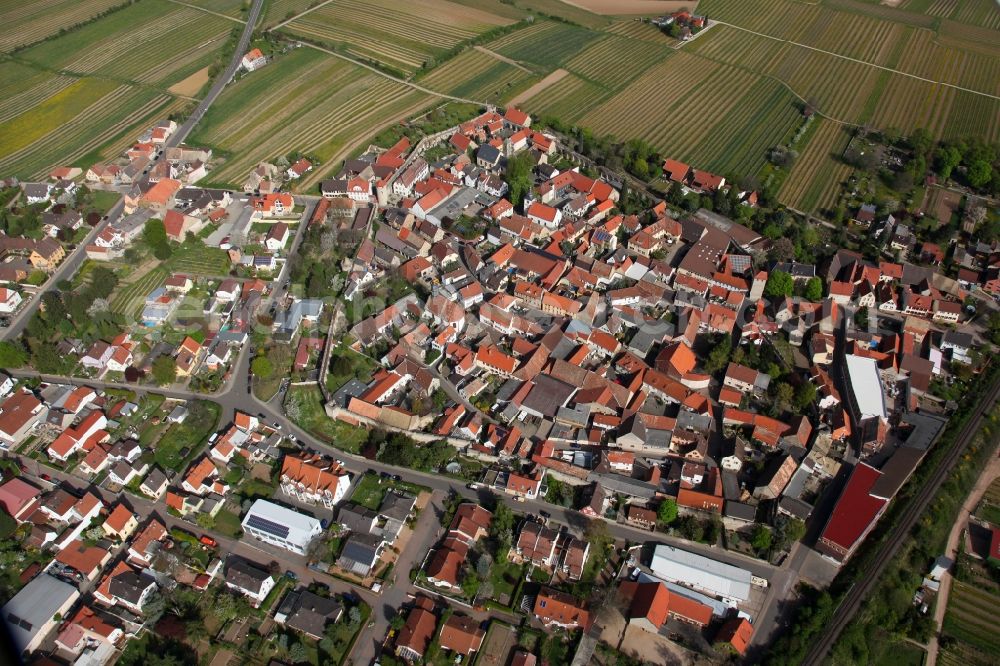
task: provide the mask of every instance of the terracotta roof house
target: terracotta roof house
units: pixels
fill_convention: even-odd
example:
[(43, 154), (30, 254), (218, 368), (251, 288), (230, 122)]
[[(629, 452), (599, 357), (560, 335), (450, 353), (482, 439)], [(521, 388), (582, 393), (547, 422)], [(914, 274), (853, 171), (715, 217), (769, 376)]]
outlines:
[(464, 541), (470, 545), (487, 535), (490, 523), (492, 519), (492, 513), (487, 510), (480, 505), (466, 502), (459, 506), (449, 527), (448, 536)]
[(108, 536), (112, 536), (124, 541), (134, 532), (138, 525), (136, 517), (124, 504), (118, 503), (102, 525), (103, 530)]
[(41, 496), (41, 490), (19, 478), (15, 477), (0, 486), (0, 506), (11, 516), (19, 522), (25, 522), (38, 506), (38, 501)]
[(740, 656), (744, 655), (751, 639), (753, 634), (753, 627), (747, 619), (740, 617), (736, 617), (728, 620), (720, 629), (715, 638), (715, 643), (728, 643)]
[(103, 567), (110, 559), (112, 554), (109, 549), (95, 546), (87, 546), (81, 539), (75, 539), (58, 552), (55, 558), (56, 562), (77, 572), (87, 581), (95, 579)]
[(396, 655), (410, 661), (414, 661), (422, 658), (430, 644), (436, 629), (437, 619), (433, 611), (435, 605), (429, 598), (421, 596), (416, 599), (414, 607), (410, 610), (405, 624), (396, 638)]
[(443, 625), (439, 638), (439, 643), (442, 649), (468, 657), (480, 650), (485, 634), (478, 622), (468, 616), (451, 615)]
[(533, 611), (534, 615), (544, 624), (548, 627), (557, 626), (565, 629), (588, 628), (590, 623), (589, 612), (585, 604), (578, 601), (576, 597), (544, 586), (536, 596)]
[(337, 463), (319, 455), (294, 454), (290, 453), (284, 457), (280, 476), (282, 492), (301, 501), (318, 504), (331, 508), (343, 499), (350, 484), (350, 478), (346, 471)]

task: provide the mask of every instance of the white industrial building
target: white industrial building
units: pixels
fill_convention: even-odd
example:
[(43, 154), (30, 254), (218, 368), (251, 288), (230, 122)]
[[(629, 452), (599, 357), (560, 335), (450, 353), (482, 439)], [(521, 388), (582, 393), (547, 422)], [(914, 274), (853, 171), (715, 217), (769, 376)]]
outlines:
[(255, 501), (241, 523), (245, 532), (262, 541), (281, 547), (297, 554), (304, 555), (311, 541), (322, 532), (322, 526), (319, 520), (265, 500), (260, 499)]
[(723, 599), (728, 602), (735, 604), (743, 602), (749, 598), (752, 581), (752, 575), (750, 571), (661, 543), (655, 547), (650, 567), (654, 575), (668, 582), (678, 583)]
[(847, 376), (859, 422), (871, 418), (877, 418), (884, 421), (887, 417), (884, 395), (881, 379), (876, 361), (871, 358), (849, 354), (845, 356)]

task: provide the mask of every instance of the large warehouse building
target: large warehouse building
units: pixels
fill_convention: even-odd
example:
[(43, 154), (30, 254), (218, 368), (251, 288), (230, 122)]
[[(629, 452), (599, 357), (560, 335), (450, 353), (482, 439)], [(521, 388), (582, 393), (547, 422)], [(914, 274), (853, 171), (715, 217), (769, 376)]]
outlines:
[(309, 544), (322, 530), (321, 522), (313, 517), (303, 514), (265, 500), (258, 499), (254, 503), (242, 522), (242, 527), (246, 533), (260, 540), (280, 547), (301, 555), (305, 554)]
[(752, 575), (750, 571), (661, 543), (655, 547), (650, 567), (654, 575), (666, 581), (679, 583), (714, 596), (720, 597), (729, 602), (738, 603), (746, 601), (750, 595)]

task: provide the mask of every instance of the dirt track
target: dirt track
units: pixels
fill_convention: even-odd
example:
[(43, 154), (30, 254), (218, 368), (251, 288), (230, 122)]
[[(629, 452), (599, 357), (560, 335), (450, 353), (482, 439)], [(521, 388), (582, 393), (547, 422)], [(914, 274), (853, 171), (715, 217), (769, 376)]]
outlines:
[(550, 86), (556, 83), (569, 73), (563, 69), (557, 69), (529, 88), (510, 100), (509, 105), (515, 105), (521, 103), (531, 98)]

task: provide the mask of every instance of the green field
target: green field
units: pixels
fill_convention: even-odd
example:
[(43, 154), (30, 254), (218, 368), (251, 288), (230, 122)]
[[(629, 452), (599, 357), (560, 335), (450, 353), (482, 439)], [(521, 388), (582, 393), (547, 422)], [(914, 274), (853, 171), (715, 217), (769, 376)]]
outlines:
[[(0, 61), (0, 173), (29, 179), (41, 177), (55, 166), (74, 165), (83, 168), (119, 153), (153, 122), (185, 107), (189, 102), (170, 93), (168, 87), (217, 61), (235, 23), (183, 5), (155, 0), (140, 0), (127, 7), (18, 52), (16, 59)], [(54, 2), (29, 3), (31, 7), (65, 5)]]
[(404, 4), (393, 0), (330, 0), (306, 15), (291, 22), (283, 30), (330, 46), (343, 45), (351, 55), (381, 63), (402, 72), (411, 73), (444, 54), (460, 43), (490, 29), (512, 23), (511, 19), (466, 5), (461, 5), (444, 0), (412, 0)]
[(486, 53), (470, 49), (433, 70), (419, 80), (420, 84), (435, 91), (486, 103), (500, 103), (512, 97), (529, 85), (537, 78), (533, 73), (504, 62)]
[(538, 21), (531, 25), (487, 43), (487, 48), (517, 61), (532, 64), (545, 69), (554, 69), (584, 49), (590, 42), (600, 37), (599, 33), (568, 24), (549, 21)]
[(20, 2), (6, 2), (0, 5), (0, 20), (6, 29), (0, 35), (0, 52), (9, 52), (25, 45), (35, 43), (85, 21), (111, 8), (122, 4), (122, 0), (88, 0), (84, 2), (77, 0), (28, 0)]
[(995, 660), (1000, 659), (1000, 635), (996, 631), (994, 622), (996, 610), (1000, 605), (1000, 596), (995, 585), (983, 587), (969, 585), (960, 581), (955, 581), (950, 592), (947, 609), (942, 629), (943, 633), (956, 639), (963, 644), (982, 654), (984, 658)]
[(189, 143), (210, 145), (227, 158), (212, 173), (212, 182), (239, 184), (260, 160), (272, 160), (296, 150), (319, 161), (313, 172), (298, 184), (306, 189), (340, 167), (340, 161), (357, 143), (373, 133), (373, 129), (411, 114), (427, 106), (431, 97), (314, 49), (303, 47), (277, 59), (267, 67), (228, 86), (189, 139)]
[(850, 167), (840, 162), (838, 158), (842, 155), (850, 139), (850, 134), (839, 124), (817, 118), (819, 126), (793, 166), (779, 191), (780, 200), (796, 210), (812, 211), (833, 206), (841, 183), (850, 174)]
[(228, 253), (223, 250), (206, 246), (199, 241), (189, 243), (185, 243), (174, 249), (173, 254), (164, 266), (172, 272), (200, 276), (223, 276), (228, 275), (231, 265)]
[(137, 279), (131, 280), (126, 284), (121, 284), (111, 299), (111, 311), (130, 317), (137, 317), (142, 310), (146, 297), (155, 289), (163, 285), (170, 272), (165, 268), (158, 266)]

